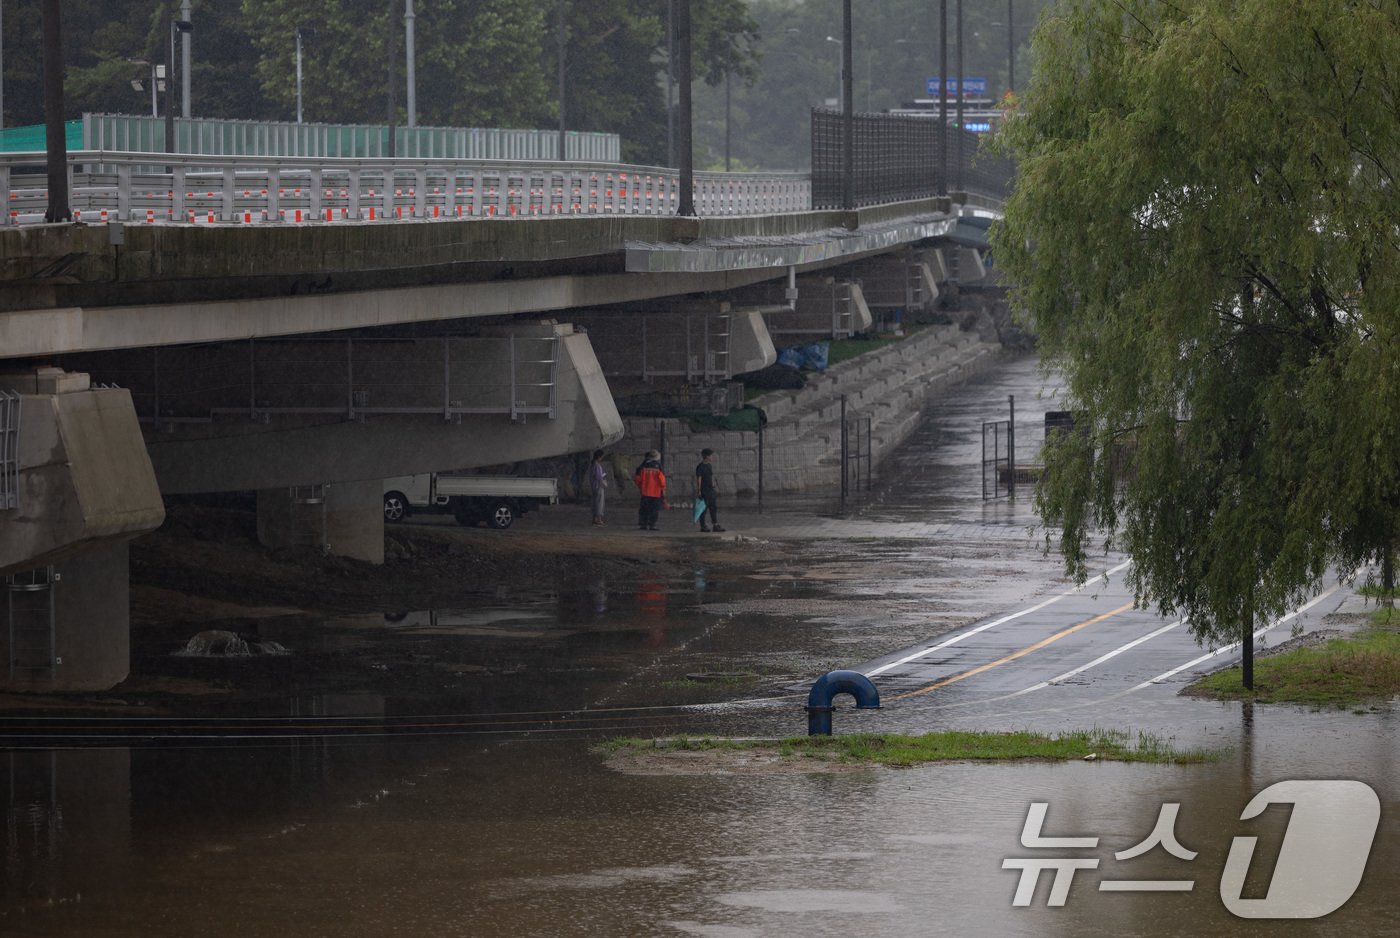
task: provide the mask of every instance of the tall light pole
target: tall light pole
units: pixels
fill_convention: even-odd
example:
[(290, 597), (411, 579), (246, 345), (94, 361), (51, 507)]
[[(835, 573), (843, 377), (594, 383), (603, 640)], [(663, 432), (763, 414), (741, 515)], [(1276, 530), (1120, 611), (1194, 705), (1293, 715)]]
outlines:
[(851, 0), (843, 0), (842, 7), (843, 24), (842, 59), (843, 137), (843, 168), (842, 195), (843, 208), (849, 212), (855, 209), (854, 164), (854, 110), (852, 96), (852, 56), (853, 36)]
[(61, 14), (59, 0), (44, 0), (42, 7), (42, 41), (43, 51), (42, 66), (46, 136), (46, 166), (48, 197), (45, 222), (65, 222), (73, 220), (69, 199), (66, 143), (63, 106), (64, 74), (61, 35)]
[(838, 45), (838, 109), (844, 113), (845, 107), (844, 89), (845, 87), (844, 44), (841, 39), (828, 35), (824, 40)]
[[(192, 30), (182, 30), (181, 39), (181, 73), (182, 77), (181, 94), (181, 116), (186, 119), (191, 118), (191, 56)], [(182, 0), (181, 9), (181, 21), (192, 24), (192, 9), (191, 0)]]
[(566, 21), (567, 3), (563, 0), (558, 0), (556, 8), (557, 76), (557, 89), (559, 116), (557, 158), (562, 163), (567, 159), (566, 140), (566, 85), (567, 25)]
[(298, 26), (295, 31), (296, 51), (296, 122), (299, 124), (303, 122), (303, 40), (315, 35), (316, 30), (311, 27)]
[(666, 105), (667, 127), (667, 167), (676, 167), (674, 137), (674, 22), (674, 0), (668, 0), (667, 11), (667, 98)]
[(1008, 46), (1008, 91), (1014, 91), (1015, 85), (1015, 42), (1014, 19), (1014, 0), (1007, 0), (1007, 24)]
[(940, 0), (939, 67), (940, 71), (939, 112), (938, 141), (940, 166), (939, 182), (943, 195), (948, 192), (947, 102), (949, 81), (947, 57), (947, 0)]
[(957, 190), (961, 191), (963, 187), (964, 141), (965, 136), (964, 127), (965, 69), (964, 70), (963, 0), (957, 0), (956, 9), (956, 34), (957, 54), (956, 67), (958, 75), (958, 92), (956, 102), (956, 122), (957, 126), (956, 149), (957, 162), (956, 181)]
[(194, 26), (187, 20), (172, 20), (167, 58), (165, 87), (166, 99), (166, 153), (175, 153), (174, 74), (176, 36), (182, 33), (189, 33)]
[(684, 217), (694, 217), (696, 213), (694, 202), (693, 131), (692, 118), (692, 32), (690, 0), (676, 0), (678, 17), (677, 45), (679, 73), (679, 92), (677, 120), (679, 133), (678, 174), (678, 202), (676, 215)]
[(144, 66), (148, 69), (147, 79), (137, 78), (131, 79), (130, 83), (133, 90), (139, 93), (145, 93), (148, 82), (151, 101), (151, 118), (159, 118), (157, 91), (164, 79), (164, 66), (149, 62), (145, 60), (127, 60), (132, 64)]
[(406, 53), (407, 113), (407, 126), (411, 128), (416, 126), (416, 86), (414, 9), (412, 0), (405, 0), (404, 23), (405, 31)]
[(387, 123), (388, 127), (386, 153), (389, 158), (396, 158), (396, 116), (397, 104), (396, 93), (397, 73), (396, 69), (397, 47), (397, 36), (395, 26), (393, 22), (396, 5), (395, 0), (388, 0), (388, 27), (387, 31), (389, 50), (387, 58), (388, 67), (387, 84)]
[(725, 172), (729, 172), (731, 167), (731, 71), (725, 70), (725, 108), (724, 141)]

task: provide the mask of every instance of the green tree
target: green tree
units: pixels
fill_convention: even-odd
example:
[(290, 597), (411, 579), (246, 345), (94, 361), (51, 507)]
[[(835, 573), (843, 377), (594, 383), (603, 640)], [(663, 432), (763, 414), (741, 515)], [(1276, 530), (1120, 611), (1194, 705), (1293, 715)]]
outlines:
[[(417, 123), (427, 126), (535, 126), (548, 109), (548, 84), (540, 63), (542, 38), (547, 34), (543, 6), (530, 0), (441, 0), (415, 5)], [(403, 122), (406, 104), (402, 3), (389, 4), (381, 0), (308, 0), (294, 5), (271, 0), (243, 0), (244, 23), (258, 52), (257, 75), (266, 94), (290, 116), (295, 110), (295, 32), (299, 26), (315, 29), (314, 37), (303, 43), (303, 103), (307, 121), (383, 124), (387, 118), (390, 39), (394, 40), (398, 121)]]
[[(170, 22), (179, 17), (179, 0), (158, 0), (144, 5), (106, 0), (75, 0), (62, 4), (63, 50), (66, 67), (65, 110), (68, 120), (85, 113), (150, 114), (149, 89), (137, 93), (131, 86), (132, 79), (150, 80), (149, 62), (164, 65), (169, 54)], [(238, 5), (208, 0), (193, 2), (192, 110), (195, 117), (261, 118), (282, 116), (262, 94), (253, 72), (257, 60)], [(42, 123), (44, 106), (37, 51), (41, 46), (39, 7), (37, 3), (7, 4), (4, 24), (6, 125)], [(164, 114), (165, 98), (158, 98), (158, 111)]]
[[(576, 130), (611, 132), (621, 134), (624, 161), (657, 165), (665, 163), (667, 115), (665, 104), (668, 0), (569, 0), (567, 7), (568, 38), (565, 101), (567, 126)], [(695, 81), (712, 85), (722, 84), (726, 71), (747, 80), (754, 72), (754, 50), (758, 28), (743, 0), (691, 0), (692, 32), (692, 62)], [(553, 46), (546, 48), (546, 59), (551, 65), (557, 61)]]
[(1236, 639), (1255, 619), (1279, 614), (1310, 596), (1331, 565), (1348, 572), (1393, 550), (1400, 501), (1400, 258), (1394, 223), (1400, 215), (1400, 122), (1395, 121), (1400, 55), (1400, 6), (1368, 0), (1177, 0), (1064, 0), (1037, 32), (1035, 77), (1003, 135), (1020, 168), (1017, 188), (994, 235), (998, 263), (1017, 286), (1016, 301), (1036, 328), (1046, 360), (1062, 369), (1081, 429), (1051, 449), (1036, 505), (1058, 533), (1068, 569), (1081, 579), (1099, 545), (1128, 551), (1136, 596), (1169, 615), (1185, 615), (1201, 638)]

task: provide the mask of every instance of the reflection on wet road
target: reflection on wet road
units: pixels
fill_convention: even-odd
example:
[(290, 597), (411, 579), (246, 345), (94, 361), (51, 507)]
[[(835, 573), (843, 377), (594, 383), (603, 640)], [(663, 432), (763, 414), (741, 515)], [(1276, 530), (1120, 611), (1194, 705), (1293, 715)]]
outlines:
[[(1394, 706), (1352, 712), (1210, 703), (1176, 695), (1190, 676), (1236, 654), (1196, 646), (1186, 626), (1131, 607), (1119, 558), (1104, 560), (1105, 578), (1074, 590), (1036, 541), (1026, 500), (983, 503), (979, 492), (980, 421), (1004, 415), (1008, 393), (1034, 420), (1036, 366), (1022, 360), (966, 386), (939, 406), (865, 499), (844, 509), (807, 500), (734, 508), (732, 529), (770, 543), (749, 577), (725, 580), (700, 569), (680, 582), (648, 575), (548, 598), (493, 595), (468, 608), (356, 617), (325, 624), (323, 641), (354, 654), (366, 631), (457, 643), (449, 660), (424, 662), (422, 679), (442, 684), (443, 709), (427, 714), (375, 695), (290, 697), (280, 715), (152, 724), (124, 715), (81, 722), (85, 738), (10, 740), (0, 759), (5, 818), (0, 934), (30, 936), (692, 936), (731, 938), (783, 936), (1390, 935), (1400, 931), (1391, 873), (1400, 863), (1400, 767)], [(803, 732), (802, 691), (819, 667), (864, 667), (881, 686), (885, 709), (836, 713), (836, 732), (1099, 727), (1152, 732), (1222, 752), (1219, 762), (1179, 767), (1102, 763), (943, 764), (900, 770), (620, 773), (588, 748), (600, 738), (712, 732), (764, 736)], [(1249, 801), (1277, 781), (1362, 780), (1380, 795), (1382, 819), (1356, 896), (1321, 920), (1241, 920), (1225, 909), (1220, 882), (1235, 839), (1258, 838), (1244, 893), (1256, 897), (1308, 888), (1309, 883), (1269, 883), (1292, 815), (1284, 804), (1242, 820)], [(1053, 907), (1055, 869), (1040, 874), (1027, 906), (1013, 905), (1021, 875), (1007, 861), (1069, 863), (1063, 906)], [(1339, 592), (1266, 631), (1262, 643), (1312, 628), (1344, 598)], [(1182, 850), (1145, 849), (1167, 804), (1179, 805), (1170, 833)], [(182, 666), (231, 676), (248, 663), (182, 660)], [(1025, 834), (1036, 803), (1047, 805), (1039, 840)], [(726, 682), (759, 677), (755, 693), (725, 694)], [(1190, 883), (1189, 890), (1125, 889), (1146, 882)], [(12, 717), (5, 731), (42, 723)]]
[[(886, 705), (918, 700), (924, 709), (964, 709), (976, 716), (1059, 713), (1086, 707), (1124, 706), (1127, 695), (1144, 694), (1149, 700), (1169, 698), (1200, 675), (1239, 660), (1241, 642), (1201, 649), (1184, 620), (1166, 620), (1150, 610), (1137, 609), (1121, 578), (1128, 565), (1123, 561), (1079, 588), (1061, 592), (1035, 604), (959, 631), (927, 646), (896, 653), (858, 668), (877, 682)], [(1347, 595), (1334, 584), (1298, 610), (1254, 631), (1255, 649), (1267, 649), (1272, 638), (1298, 636), (1320, 627), (1323, 616), (1335, 610)]]

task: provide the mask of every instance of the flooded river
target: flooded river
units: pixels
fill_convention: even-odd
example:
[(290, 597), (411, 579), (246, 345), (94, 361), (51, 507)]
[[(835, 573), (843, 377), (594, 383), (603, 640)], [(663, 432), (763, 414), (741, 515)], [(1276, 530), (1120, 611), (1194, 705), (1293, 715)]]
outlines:
[[(254, 719), (7, 721), (8, 732), (44, 733), (0, 752), (0, 794), (6, 798), (0, 933), (6, 936), (632, 936), (1389, 935), (1400, 931), (1392, 893), (1400, 857), (1400, 764), (1393, 707), (1331, 712), (1202, 702), (1176, 696), (1177, 683), (1146, 681), (1170, 659), (1200, 651), (1171, 631), (1112, 659), (1117, 671), (1056, 683), (1044, 679), (1166, 628), (1120, 611), (1104, 626), (1078, 628), (1116, 601), (1113, 584), (1074, 594), (1028, 536), (1029, 506), (979, 497), (980, 423), (1003, 414), (1008, 393), (1036, 416), (1034, 366), (1022, 360), (951, 394), (860, 501), (734, 506), (728, 526), (770, 544), (805, 542), (801, 570), (774, 553), (746, 576), (639, 577), (541, 597), (493, 596), (463, 607), (325, 623), (329, 637), (372, 630), (459, 636), (481, 686), (430, 714), (373, 696), (289, 696)], [(822, 667), (852, 667), (911, 647), (919, 658), (888, 672), (901, 692), (967, 674), (1031, 639), (1014, 631), (1060, 608), (1078, 632), (954, 685), (864, 712), (838, 711), (836, 732), (954, 728), (1139, 729), (1220, 753), (1217, 762), (1185, 766), (1080, 763), (944, 764), (908, 769), (752, 771), (740, 761), (645, 773), (616, 771), (592, 747), (603, 738), (710, 732), (762, 736), (803, 733), (802, 686)], [(1309, 920), (1282, 900), (1305, 892), (1325, 900), (1333, 889), (1338, 909)], [(1302, 781), (1273, 804), (1242, 820), (1250, 801), (1277, 783)], [(1373, 841), (1360, 842), (1367, 822), (1357, 782), (1380, 801)], [(1242, 882), (1222, 881), (1233, 846), (1245, 851)], [(729, 681), (745, 688), (744, 700), (723, 707), (694, 704), (724, 698)], [(938, 643), (977, 621), (988, 629), (946, 649)], [(1337, 878), (1358, 861), (1365, 867), (1353, 896)], [(1303, 826), (1311, 810), (1333, 811), (1321, 832)], [(206, 661), (224, 672), (264, 661)], [(1051, 864), (1026, 880), (1026, 862)], [(1152, 659), (1132, 655), (1167, 640)]]

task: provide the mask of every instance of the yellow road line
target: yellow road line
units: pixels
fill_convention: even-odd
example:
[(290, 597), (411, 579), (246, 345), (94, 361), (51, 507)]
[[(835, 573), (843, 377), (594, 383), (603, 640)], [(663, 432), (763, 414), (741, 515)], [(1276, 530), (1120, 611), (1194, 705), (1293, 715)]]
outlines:
[(1113, 610), (1074, 625), (1041, 640), (1029, 646), (999, 659), (916, 690), (895, 696), (890, 700), (899, 700), (921, 695), (973, 676), (1031, 653), (1081, 629), (1109, 618), (1132, 608), (1134, 604), (1130, 602)]

